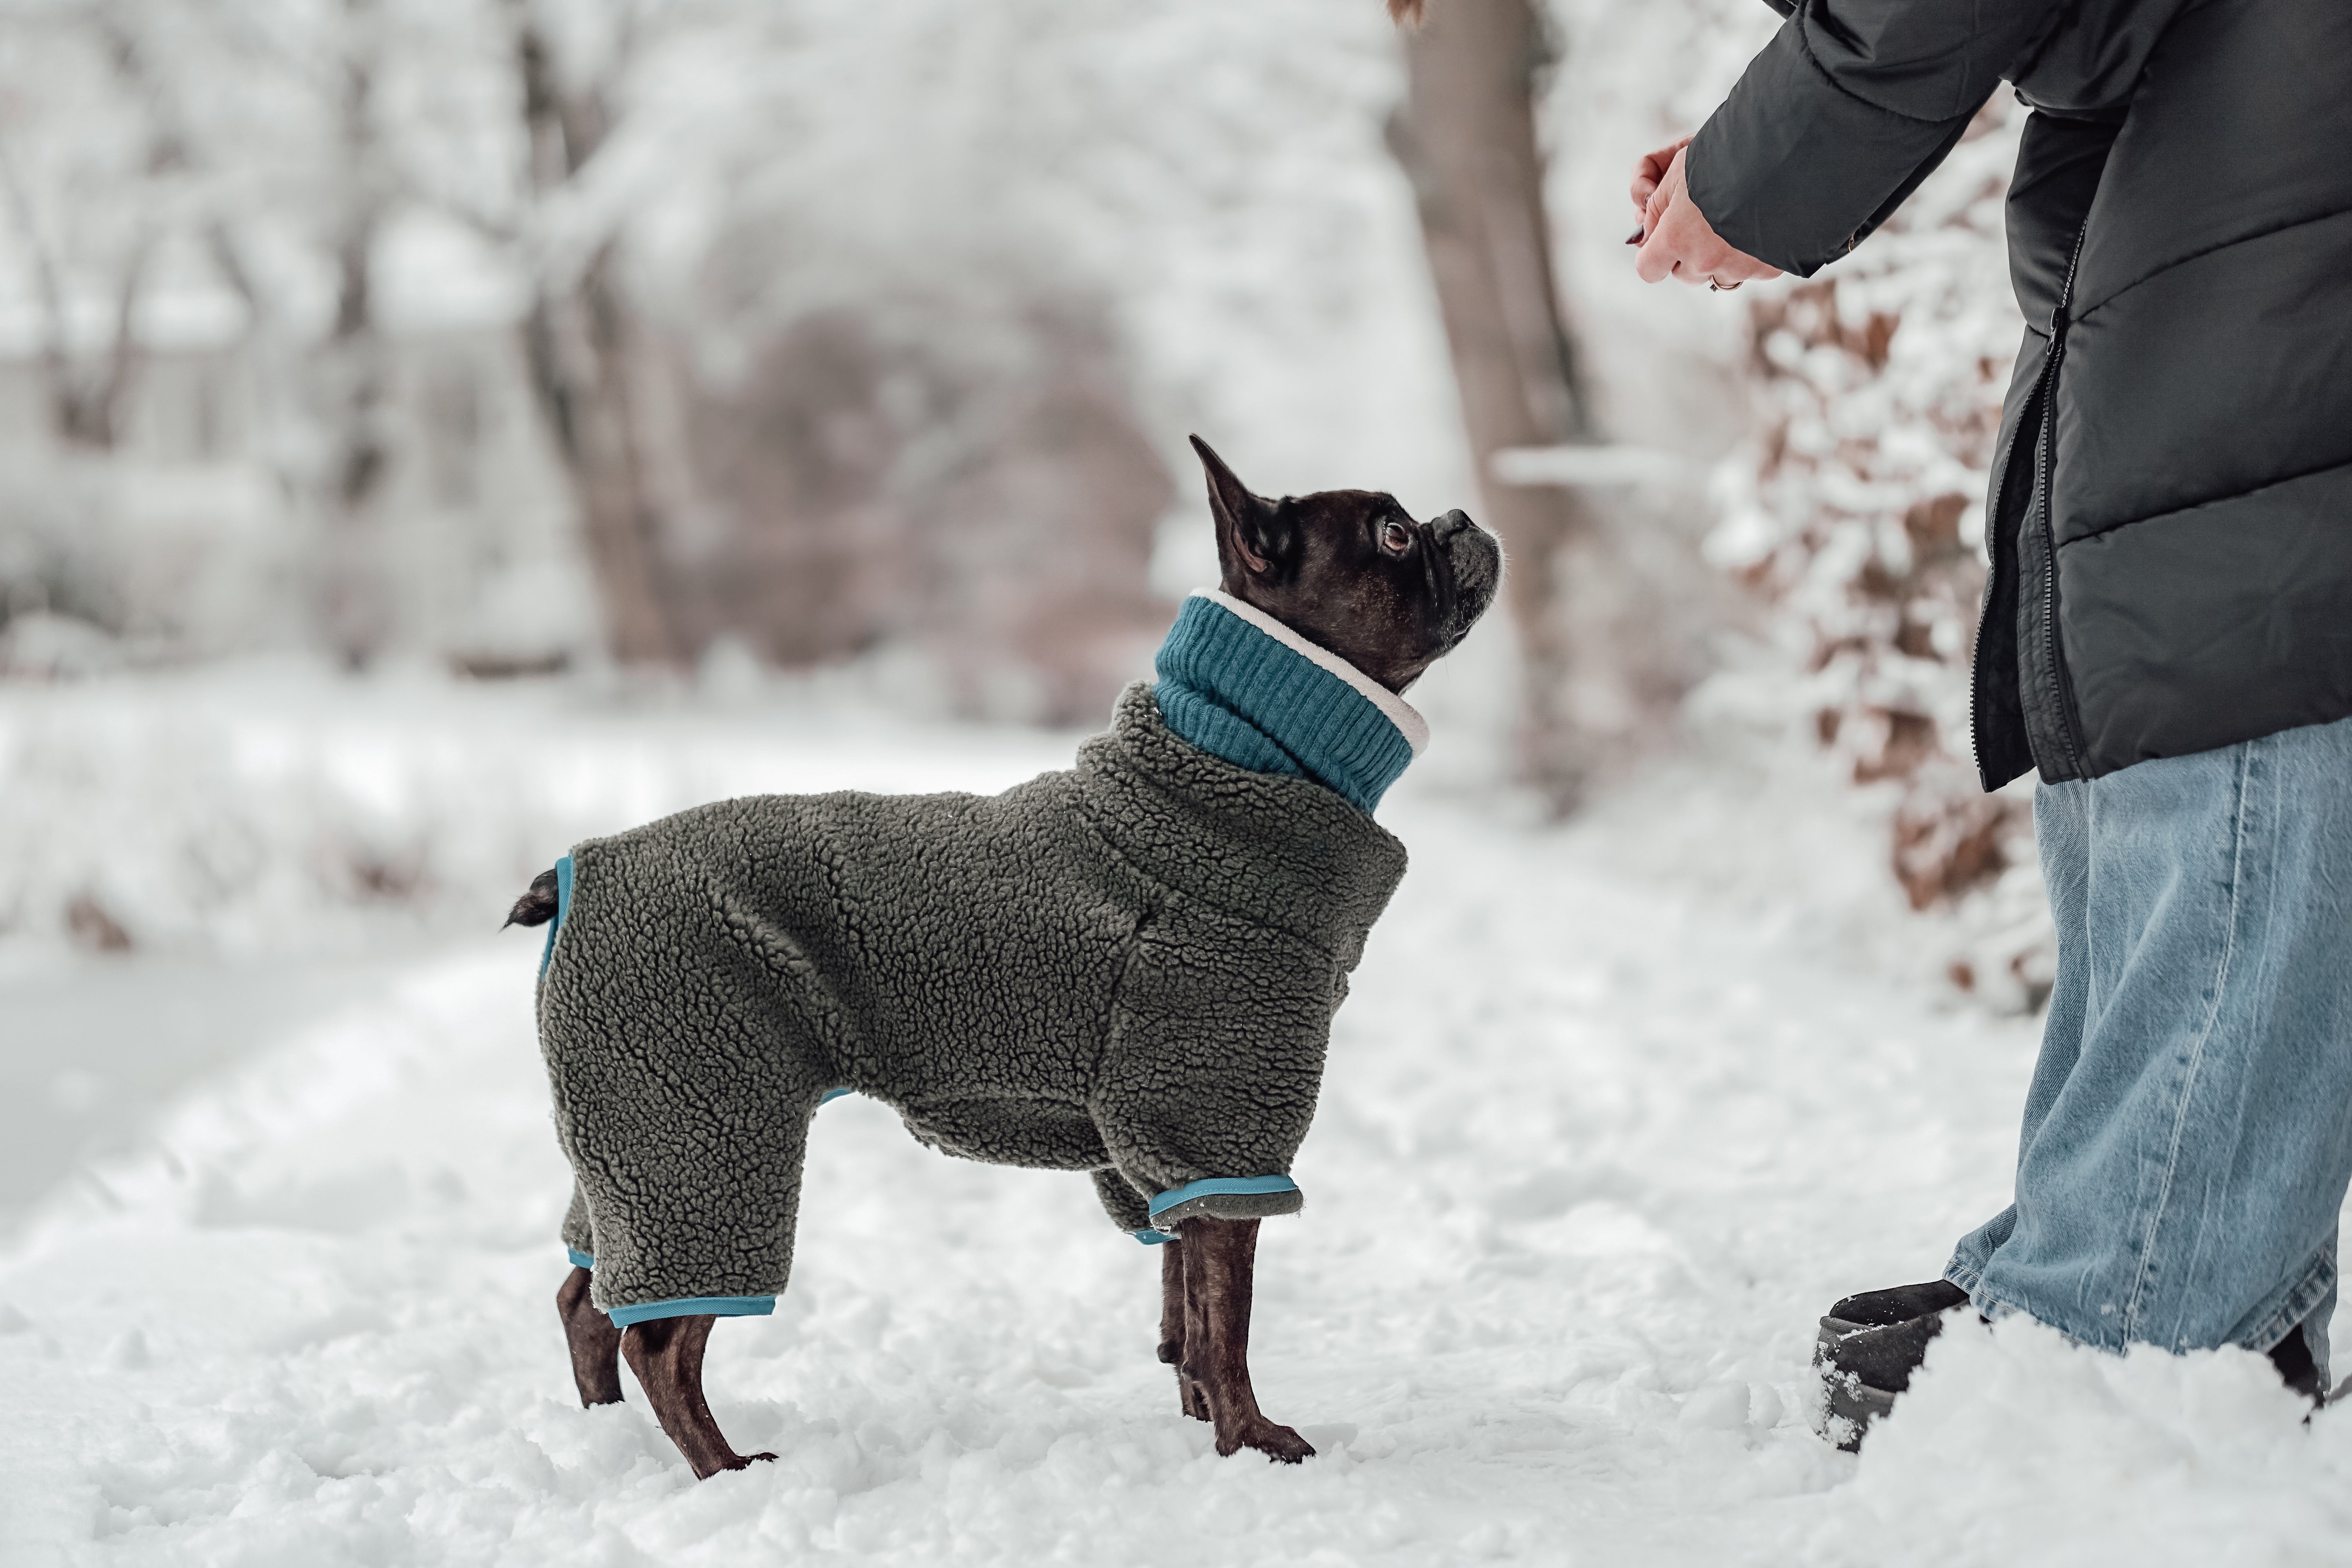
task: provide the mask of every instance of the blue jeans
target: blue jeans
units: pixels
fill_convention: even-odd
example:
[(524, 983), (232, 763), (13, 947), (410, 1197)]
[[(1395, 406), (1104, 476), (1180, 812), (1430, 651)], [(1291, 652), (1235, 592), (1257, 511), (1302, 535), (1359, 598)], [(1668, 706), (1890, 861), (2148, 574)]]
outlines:
[(2035, 798), (2036, 834), (2058, 935), (2058, 964), (2041, 1056), (2027, 1096), (2013, 1205), (1959, 1242), (1945, 1274), (1990, 1316), (2019, 1310), (2083, 1342), (2110, 1349), (2143, 1342), (2179, 1351), (2231, 1344), (2267, 1351), (2301, 1321), (2324, 1376), (2336, 1271), (2336, 1222), (2352, 1172), (2352, 719), (2195, 755), (2147, 762), (2099, 779), (2042, 786)]

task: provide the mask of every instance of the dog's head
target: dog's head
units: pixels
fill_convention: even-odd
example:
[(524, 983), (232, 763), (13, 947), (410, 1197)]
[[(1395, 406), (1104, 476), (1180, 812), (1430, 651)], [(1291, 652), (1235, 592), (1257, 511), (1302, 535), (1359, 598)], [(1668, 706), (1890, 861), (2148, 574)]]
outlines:
[(1205, 468), (1224, 592), (1251, 605), (1348, 661), (1392, 691), (1403, 692), (1430, 664), (1456, 647), (1491, 604), (1500, 581), (1503, 556), (1497, 541), (1457, 509), (1428, 521), (1416, 521), (1386, 492), (1339, 489), (1272, 500), (1255, 495), (1197, 435), (1191, 439)]

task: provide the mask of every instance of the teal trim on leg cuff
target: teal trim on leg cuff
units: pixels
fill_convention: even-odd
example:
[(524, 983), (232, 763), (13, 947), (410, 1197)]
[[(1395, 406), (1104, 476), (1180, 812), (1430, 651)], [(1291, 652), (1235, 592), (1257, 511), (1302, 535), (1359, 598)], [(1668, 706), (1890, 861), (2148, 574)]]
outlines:
[(846, 1087), (837, 1087), (826, 1090), (820, 1098), (820, 1107), (836, 1099), (856, 1092), (853, 1089)]
[(593, 1256), (567, 1247), (567, 1257), (573, 1267), (593, 1271), (594, 1262)]
[(737, 1316), (772, 1315), (776, 1300), (772, 1295), (759, 1297), (723, 1297), (690, 1298), (630, 1305), (611, 1310), (607, 1315), (617, 1328), (654, 1320), (690, 1315)]
[(1200, 1179), (1162, 1193), (1150, 1201), (1148, 1211), (1154, 1219), (1170, 1209), (1196, 1198), (1216, 1195), (1266, 1194), (1297, 1192), (1297, 1184), (1289, 1176), (1277, 1174), (1245, 1178), (1231, 1177)]
[(1177, 1239), (1173, 1235), (1149, 1228), (1137, 1230), (1131, 1233), (1139, 1243), (1149, 1246), (1167, 1244)]

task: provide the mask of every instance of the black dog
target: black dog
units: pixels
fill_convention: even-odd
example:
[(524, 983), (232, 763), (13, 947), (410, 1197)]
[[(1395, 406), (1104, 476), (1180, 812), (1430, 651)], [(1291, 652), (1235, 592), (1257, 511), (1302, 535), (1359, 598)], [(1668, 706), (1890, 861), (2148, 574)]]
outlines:
[[(1423, 523), (1385, 493), (1343, 489), (1275, 500), (1255, 495), (1197, 438), (1208, 480), (1225, 598), (1187, 606), (1202, 630), (1185, 668), (1214, 684), (1208, 648), (1237, 647), (1236, 668), (1282, 671), (1270, 686), (1316, 716), (1301, 735), (1328, 737), (1327, 713), (1352, 714), (1352, 756), (1386, 760), (1345, 769), (1283, 750), (1267, 731), (1248, 730), (1255, 761), (1184, 728), (1243, 723), (1169, 662), (1187, 621), (1163, 649), (1159, 693), (1123, 698), (1118, 727), (1081, 752), (1080, 766), (992, 797), (772, 797), (721, 804), (577, 848), (563, 882), (545, 873), (513, 908), (511, 923), (562, 922), (540, 1005), (562, 1136), (582, 1185), (570, 1245), (598, 1254), (558, 1295), (583, 1403), (618, 1400), (617, 1356), (627, 1356), (666, 1429), (700, 1475), (745, 1465), (711, 1418), (699, 1382), (709, 1312), (782, 1288), (806, 1123), (827, 1086), (854, 1088), (894, 1104), (920, 1140), (971, 1158), (1091, 1172), (1115, 1220), (1165, 1248), (1160, 1357), (1177, 1369), (1182, 1411), (1214, 1424), (1221, 1454), (1248, 1447), (1292, 1462), (1314, 1450), (1257, 1410), (1245, 1359), (1258, 1216), (1294, 1211), (1301, 1199), (1284, 1173), (1311, 1117), (1331, 1010), (1402, 865), (1402, 851), (1368, 816), (1422, 727), (1394, 696), (1461, 640), (1494, 599), (1502, 566), (1497, 544), (1458, 510)], [(694, 1016), (730, 1031), (721, 1065), (708, 1063)], [(897, 876), (914, 890), (923, 916), (901, 920), (885, 900)], [(1005, 952), (1018, 952), (1030, 992), (1007, 994)], [(737, 1237), (695, 1256), (688, 1233)], [(1183, 839), (1208, 821), (1237, 837)], [(638, 998), (677, 995), (656, 1016)], [(1298, 907), (1265, 893), (1297, 885)], [(822, 1005), (795, 1011), (801, 984)]]

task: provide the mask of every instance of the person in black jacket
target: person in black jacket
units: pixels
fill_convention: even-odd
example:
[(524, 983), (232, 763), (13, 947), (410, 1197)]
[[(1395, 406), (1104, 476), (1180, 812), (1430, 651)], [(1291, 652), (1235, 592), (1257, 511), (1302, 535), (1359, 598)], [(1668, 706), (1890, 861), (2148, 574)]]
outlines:
[(2002, 80), (2031, 110), (2007, 206), (2013, 286), (2029, 324), (2006, 404), (1986, 515), (1991, 563), (1975, 660), (1974, 749), (1987, 790), (2036, 769), (2036, 829), (2059, 933), (2059, 972), (2024, 1121), (2013, 1205), (1960, 1242), (1940, 1281), (1849, 1299), (1823, 1324), (1835, 1407), (1860, 1424), (1903, 1389), (1950, 1307), (2028, 1314), (2085, 1343), (2267, 1351), (2290, 1383), (2315, 1397), (2325, 1388), (2338, 1209), (2352, 1174), (2352, 5), (2251, 0), (1770, 0), (1787, 21), (1696, 137), (1643, 160), (1633, 192), (1645, 216), (1640, 275), (1729, 288), (1782, 271), (1809, 275), (1862, 242), (1942, 159)]

